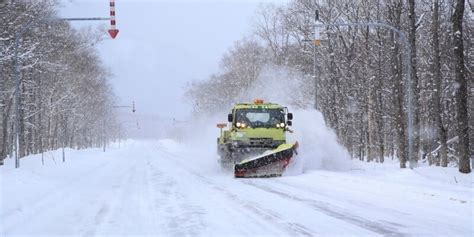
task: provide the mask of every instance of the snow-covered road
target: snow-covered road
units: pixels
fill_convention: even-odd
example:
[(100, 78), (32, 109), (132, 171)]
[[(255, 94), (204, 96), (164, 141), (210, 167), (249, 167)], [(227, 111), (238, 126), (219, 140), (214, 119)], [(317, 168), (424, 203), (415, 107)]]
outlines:
[(69, 151), (68, 162), (55, 165), (48, 156), (46, 167), (41, 167), (38, 157), (26, 158), (21, 169), (17, 170), (6, 167), (0, 168), (1, 187), (0, 236), (31, 235), (75, 235), (92, 236), (115, 235), (202, 236), (339, 236), (343, 235), (372, 236), (418, 236), (423, 235), (454, 236), (472, 236), (474, 229), (472, 175), (459, 177), (454, 184), (429, 173), (380, 167), (373, 168), (361, 165), (357, 170), (342, 172), (316, 170), (299, 175), (266, 179), (235, 179), (229, 174), (222, 173), (213, 159), (169, 141), (131, 141), (124, 147), (103, 153), (99, 150)]

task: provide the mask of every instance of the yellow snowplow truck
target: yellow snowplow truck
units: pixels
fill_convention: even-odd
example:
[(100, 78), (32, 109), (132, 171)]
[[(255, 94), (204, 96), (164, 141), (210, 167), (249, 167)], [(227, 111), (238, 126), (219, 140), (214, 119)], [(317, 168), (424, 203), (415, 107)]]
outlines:
[(220, 136), (217, 140), (218, 154), (220, 157), (219, 162), (223, 168), (233, 168), (235, 177), (268, 177), (281, 176), (285, 169), (296, 152), (298, 143), (287, 143), (286, 138), (286, 132), (292, 132), (289, 128), (292, 124), (293, 115), (289, 113), (287, 108), (273, 103), (264, 103), (264, 100), (257, 99), (252, 103), (240, 103), (235, 105), (228, 117), (228, 121), (231, 127), (227, 130), (223, 130), (228, 125), (225, 123), (216, 124), (220, 129)]

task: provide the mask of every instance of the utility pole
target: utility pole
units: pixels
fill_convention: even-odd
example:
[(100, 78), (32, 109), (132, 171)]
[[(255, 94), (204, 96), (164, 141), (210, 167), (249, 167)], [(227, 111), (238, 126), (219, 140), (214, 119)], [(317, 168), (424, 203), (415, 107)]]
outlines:
[(316, 25), (319, 21), (319, 11), (317, 10), (315, 10), (315, 18), (314, 35), (315, 37), (313, 41), (313, 67), (314, 87), (315, 93), (314, 104), (315, 102), (314, 106), (317, 111), (318, 109), (318, 82), (316, 74), (316, 60), (317, 62), (316, 53), (316, 47), (319, 46), (320, 46), (320, 31)]
[(104, 117), (103, 119), (103, 152), (107, 151), (106, 150), (106, 134), (105, 136), (106, 132), (106, 127), (105, 129), (106, 125), (106, 121)]
[(317, 25), (319, 21), (319, 11), (315, 10), (314, 26), (313, 29), (314, 39), (312, 40), (308, 39), (306, 33), (305, 34), (305, 38), (303, 41), (312, 43), (313, 53), (313, 62), (312, 75), (314, 82), (314, 109), (318, 110), (318, 86), (316, 73), (317, 69), (316, 64), (317, 59), (316, 54), (316, 47), (321, 45), (320, 44), (320, 32), (319, 28), (317, 31), (318, 26)]
[(63, 136), (62, 149), (62, 160), (64, 163), (66, 159), (65, 154), (66, 139), (68, 139), (67, 126), (67, 116), (64, 116), (63, 119), (63, 130), (64, 128), (63, 134), (64, 138)]

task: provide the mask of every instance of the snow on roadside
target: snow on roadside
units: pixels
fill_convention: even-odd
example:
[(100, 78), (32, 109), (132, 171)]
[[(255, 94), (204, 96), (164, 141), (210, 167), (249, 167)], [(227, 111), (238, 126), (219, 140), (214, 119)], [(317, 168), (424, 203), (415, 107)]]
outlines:
[(360, 216), (372, 221), (388, 223), (396, 223), (395, 229), (412, 236), (471, 236), (474, 232), (474, 205), (473, 174), (461, 174), (454, 168), (428, 167), (420, 167), (413, 170), (409, 169), (400, 169), (396, 161), (388, 161), (382, 164), (373, 162), (369, 163), (352, 159), (351, 163), (352, 169), (345, 171), (330, 171), (321, 169), (308, 171), (300, 175), (283, 177), (279, 182), (286, 185), (282, 192), (294, 192), (304, 190), (308, 193), (299, 193), (297, 198), (306, 199), (314, 198), (322, 203), (327, 203), (334, 206), (333, 210), (340, 208), (356, 216)]
[[(0, 219), (5, 215), (14, 212), (21, 212), (24, 206), (36, 201), (41, 196), (31, 196), (28, 194), (46, 194), (65, 184), (70, 183), (80, 178), (90, 170), (99, 169), (108, 164), (118, 153), (123, 152), (123, 149), (119, 149), (117, 144), (113, 144), (105, 149), (108, 152), (103, 152), (101, 148), (93, 148), (80, 150), (76, 150), (68, 148), (65, 149), (66, 162), (62, 163), (62, 150), (60, 149), (43, 153), (45, 165), (42, 165), (41, 158), (42, 154), (29, 155), (20, 159), (20, 169), (14, 168), (15, 160), (12, 158), (7, 158), (4, 165), (0, 167)], [(128, 141), (122, 141), (121, 147), (125, 146), (132, 147), (140, 143), (129, 139)], [(26, 189), (25, 195), (18, 196), (6, 195), (23, 193)], [(13, 202), (16, 205), (8, 205)]]
[[(385, 163), (365, 162), (357, 160), (350, 160), (346, 152), (336, 141), (334, 133), (325, 127), (313, 125), (315, 127), (303, 131), (317, 132), (315, 136), (295, 133), (291, 139), (296, 138), (303, 144), (313, 144), (313, 146), (307, 145), (307, 149), (300, 149), (300, 153), (295, 160), (295, 164), (304, 164), (305, 168), (303, 173), (299, 173), (294, 168), (282, 178), (268, 179), (252, 179), (243, 181), (246, 183), (259, 184), (264, 187), (291, 199), (305, 200), (314, 204), (325, 203), (320, 213), (330, 206), (330, 214), (337, 210), (344, 210), (354, 216), (364, 217), (367, 225), (378, 223), (385, 223), (396, 230), (416, 236), (437, 234), (439, 236), (462, 236), (474, 232), (473, 185), (473, 174), (461, 174), (454, 168), (428, 167), (419, 167), (413, 170), (399, 168), (398, 161), (386, 159)], [(223, 173), (217, 177), (213, 174), (206, 171), (205, 175), (221, 182), (227, 181), (232, 189), (239, 187), (234, 183), (242, 180), (232, 178), (230, 173), (225, 178)], [(299, 122), (305, 119), (314, 123), (317, 113), (309, 113), (305, 115), (299, 115), (299, 121), (296, 118), (299, 113), (295, 111), (295, 122)], [(180, 149), (176, 149), (183, 159), (205, 158), (198, 155), (192, 158), (185, 154), (191, 151), (185, 144)], [(208, 170), (207, 164), (193, 160), (194, 165), (197, 170)], [(205, 141), (197, 139), (195, 144), (200, 144), (201, 149), (205, 145)], [(209, 130), (209, 137), (214, 138), (215, 128)], [(337, 162), (341, 162), (343, 168), (337, 168)], [(318, 153), (319, 148), (325, 151)], [(308, 201), (315, 199), (317, 202)]]
[(436, 183), (440, 185), (449, 185), (467, 187), (473, 188), (474, 182), (474, 178), (473, 173), (467, 174), (460, 173), (456, 167), (446, 167), (428, 166), (420, 163), (419, 166), (413, 170), (408, 168), (404, 169), (400, 169), (398, 160), (386, 159), (385, 159), (384, 163), (368, 162), (356, 160), (351, 160), (351, 174), (370, 176), (376, 179), (382, 178), (392, 182), (402, 183), (422, 186), (427, 183)]
[[(135, 226), (144, 223), (147, 231), (153, 231), (152, 213), (161, 213), (156, 219), (165, 220), (170, 217), (161, 212), (149, 210), (149, 204), (166, 197), (171, 191), (187, 190), (181, 194), (172, 192), (177, 197), (188, 197), (181, 200), (185, 209), (192, 204), (203, 204), (198, 220), (209, 225), (209, 231), (217, 228), (224, 233), (237, 233), (230, 231), (233, 226), (221, 220), (234, 218), (230, 213), (241, 213), (242, 206), (232, 206), (234, 198), (266, 208), (284, 218), (311, 227), (311, 219), (326, 218), (323, 222), (333, 219), (344, 222), (342, 229), (366, 224), (373, 229), (379, 227), (415, 236), (436, 234), (440, 236), (467, 235), (473, 231), (473, 174), (460, 174), (455, 168), (421, 167), (412, 170), (398, 168), (398, 162), (388, 159), (383, 164), (362, 162), (357, 160), (341, 161), (350, 168), (343, 170), (329, 170), (323, 161), (344, 152), (326, 136), (325, 141), (318, 145), (320, 149), (334, 145), (333, 150), (323, 154), (299, 153), (305, 159), (322, 159), (312, 168), (307, 168), (304, 173), (277, 178), (263, 179), (233, 179), (232, 175), (219, 173), (214, 149), (209, 148), (207, 138), (215, 142), (215, 127), (206, 135), (201, 134), (194, 139), (195, 147), (168, 139), (156, 141), (127, 141), (121, 148), (111, 147), (104, 153), (102, 149), (66, 150), (67, 162), (61, 163), (61, 149), (47, 155), (46, 165), (42, 167), (40, 154), (22, 158), (21, 169), (14, 169), (14, 160), (10, 159), (0, 169), (0, 233), (23, 233), (16, 223), (25, 223), (25, 233), (72, 234), (117, 233), (121, 231), (138, 235), (142, 229)], [(289, 215), (300, 210), (286, 211), (291, 206), (302, 208), (309, 218)], [(169, 198), (171, 207), (181, 211), (179, 201), (173, 196)], [(235, 218), (239, 223), (246, 223), (249, 219), (261, 217), (244, 215), (246, 218)], [(267, 229), (254, 227), (259, 233), (272, 235)], [(314, 142), (311, 137), (302, 136), (301, 143)], [(223, 212), (211, 200), (230, 209)], [(190, 185), (195, 185), (193, 195), (187, 196)], [(134, 203), (123, 211), (121, 203)], [(207, 195), (201, 195), (199, 188), (207, 188)], [(185, 212), (178, 211), (175, 217), (180, 218)], [(351, 233), (355, 235), (362, 235), (360, 231)], [(229, 200), (220, 196), (231, 195)], [(51, 161), (54, 153), (56, 163)], [(102, 222), (102, 227), (94, 222)], [(147, 191), (146, 187), (155, 187)], [(148, 167), (150, 163), (155, 167)]]

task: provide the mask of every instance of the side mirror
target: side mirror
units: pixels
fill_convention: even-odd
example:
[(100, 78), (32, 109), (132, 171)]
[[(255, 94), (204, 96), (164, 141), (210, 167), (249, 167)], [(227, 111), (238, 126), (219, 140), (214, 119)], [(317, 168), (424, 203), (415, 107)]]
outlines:
[(292, 126), (292, 121), (288, 120), (290, 121), (287, 121), (287, 125), (290, 126)]
[(232, 122), (233, 118), (232, 114), (228, 114), (228, 122)]
[(287, 120), (292, 120), (293, 118), (293, 114), (292, 113), (288, 113), (287, 116)]

